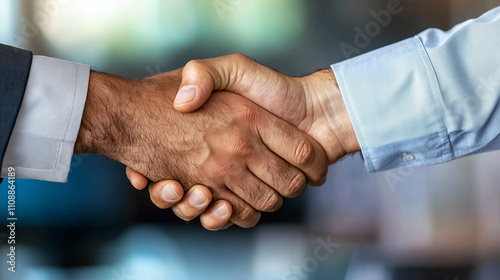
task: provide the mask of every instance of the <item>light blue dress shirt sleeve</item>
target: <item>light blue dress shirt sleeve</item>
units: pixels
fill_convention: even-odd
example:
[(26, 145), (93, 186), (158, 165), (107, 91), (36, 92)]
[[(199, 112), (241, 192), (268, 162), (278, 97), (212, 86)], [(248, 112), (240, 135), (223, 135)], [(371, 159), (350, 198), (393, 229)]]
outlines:
[(67, 182), (73, 151), (80, 125), (86, 98), (89, 80), (90, 70), (89, 66), (41, 56), (34, 56), (24, 97), (3, 161), (1, 173), (2, 177), (6, 176), (8, 167), (15, 167), (17, 178), (43, 180), (57, 182)]
[(427, 165), (445, 162), (459, 157), (500, 148), (500, 6), (475, 19), (467, 21), (446, 32), (435, 29), (429, 29), (414, 37), (331, 66), (335, 74), (361, 147), (366, 166), (369, 171), (379, 171), (407, 165)]

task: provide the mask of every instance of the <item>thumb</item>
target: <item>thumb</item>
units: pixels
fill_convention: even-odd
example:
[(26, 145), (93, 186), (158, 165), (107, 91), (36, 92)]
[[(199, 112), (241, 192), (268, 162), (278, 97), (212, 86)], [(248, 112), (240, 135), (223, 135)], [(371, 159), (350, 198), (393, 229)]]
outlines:
[(181, 112), (191, 112), (196, 110), (202, 106), (209, 98), (214, 88), (213, 79), (212, 75), (219, 76), (217, 71), (210, 66), (198, 61), (191, 61), (183, 68), (182, 75), (182, 79), (181, 84), (174, 101), (174, 108)]
[(248, 90), (249, 86), (242, 77), (249, 71), (253, 71), (258, 66), (251, 59), (241, 54), (232, 54), (215, 58), (200, 60), (193, 60), (187, 63), (182, 72), (182, 81), (178, 92), (174, 101), (174, 108), (181, 112), (191, 112), (201, 107), (208, 99), (213, 91), (222, 90), (230, 91), (244, 95)]

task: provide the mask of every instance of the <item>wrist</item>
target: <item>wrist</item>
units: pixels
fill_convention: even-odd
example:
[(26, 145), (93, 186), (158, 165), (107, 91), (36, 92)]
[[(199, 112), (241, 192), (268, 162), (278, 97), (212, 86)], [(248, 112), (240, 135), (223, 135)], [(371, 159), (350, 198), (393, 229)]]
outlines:
[(360, 151), (360, 147), (346, 106), (339, 88), (334, 72), (330, 69), (326, 69), (315, 72), (311, 75), (304, 77), (302, 82), (305, 93), (312, 107), (314, 117), (319, 119), (324, 118), (324, 124), (329, 128), (324, 130), (326, 147), (324, 147), (333, 162), (346, 155)]
[(97, 154), (120, 161), (125, 153), (126, 141), (132, 139), (130, 136), (130, 127), (128, 122), (131, 118), (123, 118), (131, 115), (124, 111), (128, 106), (123, 106), (125, 101), (130, 100), (131, 95), (129, 91), (133, 88), (131, 81), (111, 75), (92, 71), (90, 77), (87, 97), (80, 127), (74, 150), (75, 153), (90, 153)]

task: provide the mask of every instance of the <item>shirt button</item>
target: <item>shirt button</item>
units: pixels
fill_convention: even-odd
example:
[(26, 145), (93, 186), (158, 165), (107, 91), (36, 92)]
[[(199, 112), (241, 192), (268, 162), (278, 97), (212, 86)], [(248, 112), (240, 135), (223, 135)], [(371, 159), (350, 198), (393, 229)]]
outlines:
[(412, 154), (408, 153), (404, 153), (403, 155), (403, 159), (405, 162), (409, 162), (415, 160), (415, 156)]

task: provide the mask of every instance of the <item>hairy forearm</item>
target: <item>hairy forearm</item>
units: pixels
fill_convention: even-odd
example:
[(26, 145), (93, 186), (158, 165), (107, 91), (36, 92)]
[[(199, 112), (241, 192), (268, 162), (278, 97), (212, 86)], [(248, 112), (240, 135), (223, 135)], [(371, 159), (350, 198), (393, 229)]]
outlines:
[(131, 107), (126, 105), (133, 102), (134, 81), (128, 80), (107, 74), (92, 71), (90, 77), (88, 93), (80, 128), (76, 142), (74, 152), (77, 153), (88, 153), (99, 154), (116, 160), (121, 161), (126, 146), (131, 144), (134, 139), (131, 135), (130, 124), (132, 122)]
[[(79, 132), (74, 150), (75, 153), (87, 153), (98, 154), (109, 158), (131, 167), (145, 175), (154, 182), (169, 177), (179, 179), (173, 167), (168, 168), (169, 173), (165, 172), (161, 177), (162, 172), (173, 158), (181, 156), (176, 154), (170, 143), (180, 138), (164, 132), (178, 129), (179, 123), (179, 113), (175, 112), (172, 105), (174, 94), (179, 85), (181, 70), (179, 69), (164, 74), (140, 80), (131, 80), (104, 73), (91, 72), (88, 92)], [(159, 158), (162, 164), (154, 164)]]

